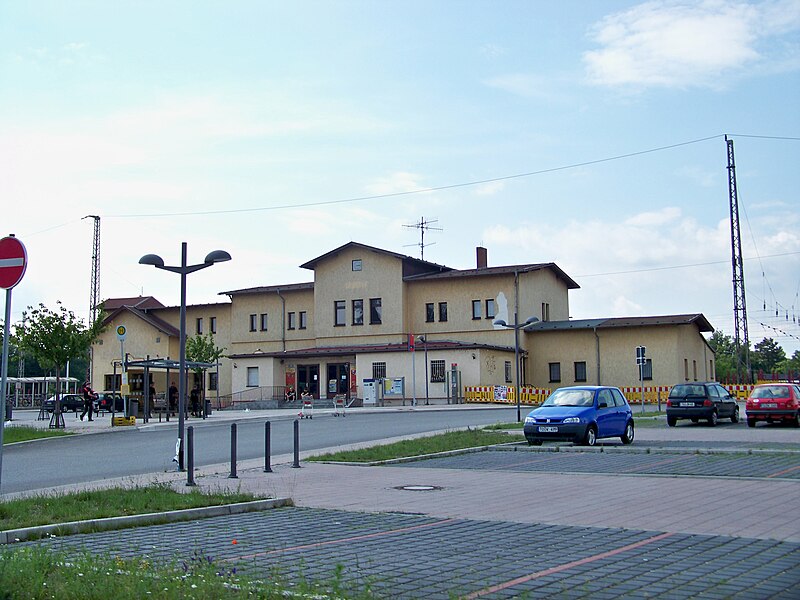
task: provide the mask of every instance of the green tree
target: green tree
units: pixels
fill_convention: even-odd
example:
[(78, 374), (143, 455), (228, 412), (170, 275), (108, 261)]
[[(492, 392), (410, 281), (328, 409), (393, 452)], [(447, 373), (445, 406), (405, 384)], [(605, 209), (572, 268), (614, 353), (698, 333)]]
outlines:
[(102, 332), (102, 318), (98, 318), (92, 327), (86, 327), (82, 321), (77, 319), (72, 311), (68, 311), (61, 303), (57, 301), (57, 310), (51, 310), (41, 304), (36, 308), (29, 307), (24, 316), (23, 323), (15, 325), (14, 340), (16, 345), (25, 355), (34, 358), (42, 368), (55, 371), (56, 381), (56, 408), (60, 411), (60, 378), (62, 370), (70, 360), (86, 357), (93, 341)]
[(715, 353), (716, 370), (716, 378), (720, 381), (732, 381), (736, 379), (737, 373), (737, 364), (735, 347), (735, 343), (731, 337), (724, 334), (721, 330), (716, 330), (708, 340), (709, 345)]
[[(216, 363), (224, 354), (226, 348), (220, 348), (216, 346), (213, 336), (210, 333), (205, 335), (197, 335), (186, 339), (186, 359), (193, 362), (212, 363)], [(202, 380), (203, 368), (192, 369)], [(204, 393), (205, 387), (203, 384), (201, 391)]]
[(752, 366), (756, 369), (760, 369), (767, 373), (773, 372), (787, 359), (784, 350), (771, 338), (765, 338), (760, 342), (755, 345), (751, 360)]

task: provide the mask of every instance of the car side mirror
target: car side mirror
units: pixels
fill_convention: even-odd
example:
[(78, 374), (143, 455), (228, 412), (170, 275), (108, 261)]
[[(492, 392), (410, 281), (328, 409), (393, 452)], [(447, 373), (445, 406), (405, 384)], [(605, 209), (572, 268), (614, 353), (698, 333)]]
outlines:
[(601, 401), (598, 406), (600, 409), (609, 407), (608, 406), (608, 404), (606, 402), (602, 401)]

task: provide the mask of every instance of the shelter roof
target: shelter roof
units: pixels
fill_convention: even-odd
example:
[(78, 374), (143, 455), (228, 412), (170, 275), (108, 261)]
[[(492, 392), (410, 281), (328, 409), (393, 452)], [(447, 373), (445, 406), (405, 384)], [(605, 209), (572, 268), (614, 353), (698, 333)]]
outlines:
[(548, 321), (541, 321), (525, 328), (525, 331), (534, 333), (544, 331), (559, 331), (585, 329), (601, 329), (681, 325), (690, 324), (696, 324), (700, 332), (714, 332), (713, 328), (702, 313), (689, 314), (652, 316), (603, 318), (576, 320)]

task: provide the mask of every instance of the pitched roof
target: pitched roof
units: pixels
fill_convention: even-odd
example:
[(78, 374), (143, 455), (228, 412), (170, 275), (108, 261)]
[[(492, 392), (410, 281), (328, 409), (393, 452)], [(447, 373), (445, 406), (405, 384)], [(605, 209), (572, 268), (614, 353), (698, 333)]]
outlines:
[(128, 306), (142, 309), (161, 308), (165, 306), (154, 297), (150, 296), (137, 296), (139, 297), (121, 298), (110, 298), (101, 302), (101, 306), (105, 311), (110, 312), (124, 306)]
[(379, 248), (351, 241), (303, 264), (299, 267), (314, 270), (320, 262), (338, 254), (346, 249), (357, 248), (396, 258), (411, 266), (416, 270), (421, 270), (425, 272), (437, 271), (436, 272), (453, 270), (449, 267), (422, 260), (409, 256), (400, 254)]
[(144, 321), (163, 333), (171, 336), (180, 337), (180, 330), (155, 315), (133, 307), (127, 306), (121, 306), (112, 312), (104, 319), (103, 324), (106, 325), (121, 315), (128, 313)]
[(314, 282), (306, 282), (304, 283), (299, 283), (278, 285), (266, 286), (261, 286), (250, 288), (220, 292), (220, 295), (226, 295), (230, 296), (237, 295), (255, 294), (262, 293), (276, 293), (309, 290), (314, 290)]
[(500, 266), (461, 270), (454, 269), (446, 272), (414, 275), (404, 277), (404, 281), (411, 281), (473, 277), (507, 275), (517, 273), (522, 274), (542, 270), (551, 270), (557, 278), (563, 280), (568, 289), (577, 289), (581, 287), (553, 262), (546, 263)]
[(674, 325), (695, 324), (701, 332), (711, 332), (715, 330), (701, 313), (689, 314), (652, 316), (603, 318), (576, 320), (550, 321), (538, 322), (524, 329), (529, 332), (574, 330), (583, 329), (605, 329), (630, 327), (670, 326)]

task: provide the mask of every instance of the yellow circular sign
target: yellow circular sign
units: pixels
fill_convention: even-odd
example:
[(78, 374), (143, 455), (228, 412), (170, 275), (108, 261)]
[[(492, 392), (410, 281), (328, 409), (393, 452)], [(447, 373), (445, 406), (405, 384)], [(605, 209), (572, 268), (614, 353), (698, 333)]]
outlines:
[(123, 325), (119, 325), (116, 329), (116, 333), (118, 340), (123, 341), (125, 341), (124, 340), (126, 336), (126, 327)]

